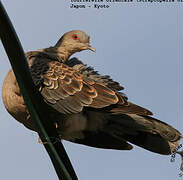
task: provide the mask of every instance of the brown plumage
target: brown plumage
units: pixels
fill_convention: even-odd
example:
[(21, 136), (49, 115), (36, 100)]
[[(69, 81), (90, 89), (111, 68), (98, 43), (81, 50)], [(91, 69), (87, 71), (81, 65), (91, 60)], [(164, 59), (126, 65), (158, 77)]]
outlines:
[[(124, 89), (118, 82), (114, 81), (108, 76), (102, 76), (92, 68), (85, 65), (82, 62), (75, 58), (69, 60), (69, 57), (76, 52), (88, 49), (94, 51), (96, 50), (89, 45), (89, 36), (81, 31), (71, 31), (67, 33), (52, 47), (26, 53), (26, 56), (30, 67), (30, 71), (35, 84), (49, 107), (53, 118), (51, 119), (56, 125), (60, 138), (74, 142), (100, 148), (126, 150), (132, 149), (132, 145), (127, 142), (130, 142), (153, 152), (164, 154), (170, 154), (176, 148), (181, 137), (181, 133), (169, 125), (149, 116), (153, 115), (149, 110), (129, 102), (125, 94), (119, 91)], [(12, 70), (10, 70), (4, 81), (2, 95), (5, 106), (9, 113), (17, 120), (30, 129), (36, 131), (31, 119)]]

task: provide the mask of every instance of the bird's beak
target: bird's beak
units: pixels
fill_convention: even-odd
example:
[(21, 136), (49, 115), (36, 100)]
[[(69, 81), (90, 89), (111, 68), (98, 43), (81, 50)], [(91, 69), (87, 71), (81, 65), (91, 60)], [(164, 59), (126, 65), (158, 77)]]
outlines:
[(92, 47), (88, 42), (86, 45), (86, 48), (94, 52), (96, 52), (96, 49)]

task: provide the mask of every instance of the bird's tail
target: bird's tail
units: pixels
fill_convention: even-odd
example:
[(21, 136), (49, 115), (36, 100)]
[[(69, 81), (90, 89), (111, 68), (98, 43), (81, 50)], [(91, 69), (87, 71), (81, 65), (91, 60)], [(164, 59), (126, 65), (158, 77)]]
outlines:
[(181, 133), (171, 126), (161, 121), (151, 117), (147, 116), (142, 116), (134, 114), (113, 114), (115, 115), (110, 115), (109, 119), (107, 120), (103, 130), (107, 133), (119, 140), (123, 141), (125, 140), (143, 148), (156, 153), (163, 154), (167, 155), (172, 153), (179, 143), (179, 141), (182, 137)]

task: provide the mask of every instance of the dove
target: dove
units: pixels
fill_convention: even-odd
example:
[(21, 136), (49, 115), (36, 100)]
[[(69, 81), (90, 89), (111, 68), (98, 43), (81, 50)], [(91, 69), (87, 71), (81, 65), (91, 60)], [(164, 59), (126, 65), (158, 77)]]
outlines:
[[(25, 53), (30, 70), (31, 75), (35, 85), (48, 107), (49, 107), (50, 119), (54, 124), (61, 140), (65, 140), (97, 148), (123, 150), (131, 150), (134, 144), (147, 150), (155, 153), (167, 155), (172, 153), (179, 144), (182, 134), (170, 125), (152, 117), (152, 112), (129, 101), (127, 97), (122, 91), (125, 88), (115, 81), (109, 76), (100, 74), (91, 67), (86, 65), (76, 58), (70, 58), (74, 53), (86, 50), (90, 50), (95, 52), (95, 50), (90, 44), (90, 38), (85, 32), (78, 30), (74, 30), (64, 34), (55, 45), (51, 47)], [(21, 123), (30, 130), (37, 131), (32, 121), (14, 74), (12, 68), (8, 73), (4, 81), (2, 89), (2, 98), (6, 109), (17, 121)]]

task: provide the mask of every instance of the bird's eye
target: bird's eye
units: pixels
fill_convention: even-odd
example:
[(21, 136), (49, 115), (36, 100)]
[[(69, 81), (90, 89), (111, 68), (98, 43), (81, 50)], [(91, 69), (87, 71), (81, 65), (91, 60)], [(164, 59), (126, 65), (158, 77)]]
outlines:
[(75, 40), (79, 39), (78, 38), (78, 35), (77, 34), (73, 34), (72, 38)]

